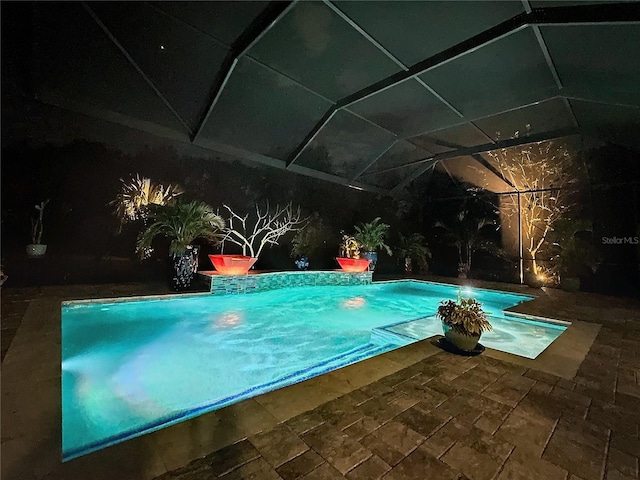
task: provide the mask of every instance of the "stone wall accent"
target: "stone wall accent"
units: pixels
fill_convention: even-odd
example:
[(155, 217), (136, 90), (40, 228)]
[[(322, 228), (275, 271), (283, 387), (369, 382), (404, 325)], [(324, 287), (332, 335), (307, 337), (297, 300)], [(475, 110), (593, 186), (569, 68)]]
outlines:
[(198, 272), (202, 279), (210, 284), (210, 292), (215, 295), (251, 293), (291, 287), (314, 286), (337, 286), (362, 285), (372, 283), (372, 272), (347, 272), (337, 270), (333, 271), (272, 272), (268, 273), (250, 273), (246, 275), (221, 275), (214, 272)]

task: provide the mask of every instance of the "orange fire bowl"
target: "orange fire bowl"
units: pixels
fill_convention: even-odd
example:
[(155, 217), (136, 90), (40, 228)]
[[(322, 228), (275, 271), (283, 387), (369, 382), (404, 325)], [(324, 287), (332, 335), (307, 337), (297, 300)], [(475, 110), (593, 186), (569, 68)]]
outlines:
[(207, 255), (218, 273), (226, 275), (240, 275), (247, 274), (250, 268), (254, 265), (258, 258), (239, 255)]
[(336, 260), (339, 264), (342, 270), (349, 272), (363, 272), (367, 270), (371, 260), (362, 258), (360, 259), (341, 257), (336, 257)]

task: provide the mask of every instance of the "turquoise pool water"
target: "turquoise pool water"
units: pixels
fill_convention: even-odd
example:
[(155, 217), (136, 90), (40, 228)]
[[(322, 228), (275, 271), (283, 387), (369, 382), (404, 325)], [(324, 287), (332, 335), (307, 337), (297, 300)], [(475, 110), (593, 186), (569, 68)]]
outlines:
[[(215, 296), (206, 294), (134, 301), (77, 303), (67, 302), (62, 308), (62, 404), (63, 458), (67, 460), (121, 441), (271, 390), (303, 380), (442, 332), (433, 316), (441, 299), (456, 299), (458, 287), (423, 282), (401, 281), (356, 286), (298, 287), (241, 295)], [(565, 327), (505, 318), (504, 309), (531, 298), (527, 296), (483, 290), (469, 291), (492, 315), (496, 333), (481, 338), (484, 345), (517, 354), (536, 355), (552, 342)]]

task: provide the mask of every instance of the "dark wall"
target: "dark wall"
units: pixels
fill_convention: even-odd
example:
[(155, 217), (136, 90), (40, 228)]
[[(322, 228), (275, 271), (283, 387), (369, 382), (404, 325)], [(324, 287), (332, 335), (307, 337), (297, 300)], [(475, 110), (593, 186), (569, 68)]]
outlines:
[[(224, 159), (212, 152), (209, 156), (192, 156), (180, 153), (172, 146), (142, 148), (138, 153), (128, 154), (103, 143), (81, 140), (64, 145), (45, 144), (35, 147), (24, 142), (4, 147), (2, 153), (2, 232), (3, 264), (11, 263), (11, 257), (24, 255), (24, 246), (30, 242), (30, 219), (36, 212), (33, 205), (49, 197), (50, 201), (45, 210), (43, 243), (48, 245), (47, 256), (64, 255), (86, 256), (95, 259), (115, 257), (133, 259), (139, 224), (126, 225), (121, 234), (117, 233), (119, 224), (109, 203), (120, 190), (120, 179), (139, 174), (157, 181), (180, 184), (185, 190), (184, 198), (202, 200), (226, 213), (222, 206), (226, 203), (238, 213), (254, 211), (256, 204), (284, 204), (290, 201), (301, 206), (305, 216), (317, 211), (334, 236), (326, 239), (326, 248), (311, 259), (314, 268), (335, 268), (333, 257), (337, 253), (340, 231), (353, 232), (353, 225), (380, 217), (396, 231), (416, 224), (410, 212), (393, 199), (298, 175), (268, 166)], [(282, 239), (280, 246), (265, 249), (257, 267), (263, 269), (281, 269), (294, 268), (289, 254), (291, 235)], [(214, 247), (204, 246), (201, 261), (208, 262), (206, 255), (215, 252)], [(394, 263), (391, 258), (381, 261), (383, 269)], [(164, 259), (159, 248), (155, 255)]]
[(623, 293), (639, 295), (640, 289), (640, 155), (636, 152), (614, 145), (607, 146), (585, 152), (585, 159), (590, 181), (590, 210), (593, 220), (593, 238), (601, 261), (593, 277), (586, 287), (596, 291), (607, 293)]

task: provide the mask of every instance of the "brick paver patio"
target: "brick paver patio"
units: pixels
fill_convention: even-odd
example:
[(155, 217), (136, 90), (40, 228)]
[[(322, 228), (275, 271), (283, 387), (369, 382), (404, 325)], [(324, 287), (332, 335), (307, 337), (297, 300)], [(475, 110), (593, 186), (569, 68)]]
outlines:
[(640, 332), (603, 327), (574, 379), (570, 381), (545, 372), (518, 366), (486, 356), (462, 357), (443, 352), (427, 358), (414, 365), (192, 462), (184, 467), (160, 476), (157, 480), (252, 479), (315, 480), (336, 479), (363, 480), (438, 479), (505, 480), (509, 479), (580, 480), (638, 480), (640, 405)]

